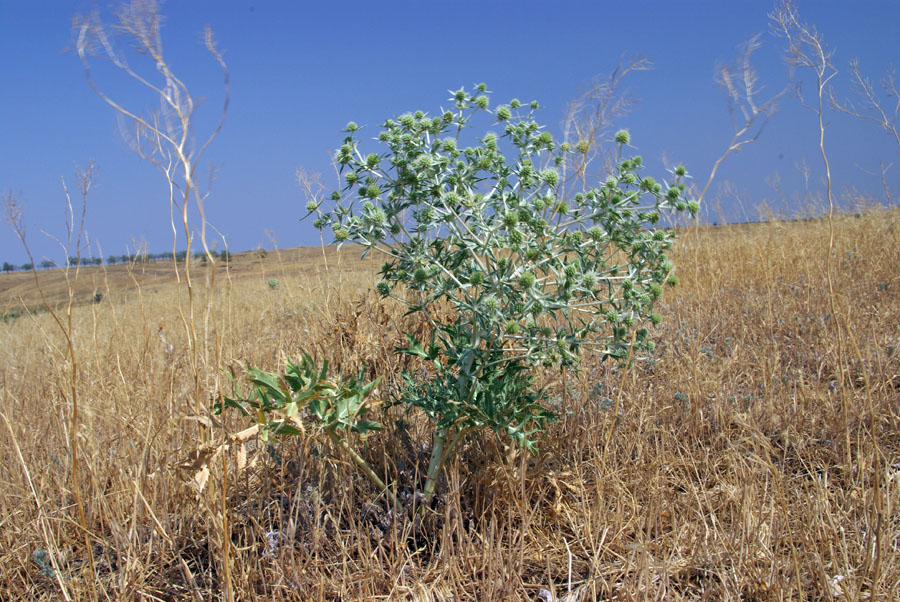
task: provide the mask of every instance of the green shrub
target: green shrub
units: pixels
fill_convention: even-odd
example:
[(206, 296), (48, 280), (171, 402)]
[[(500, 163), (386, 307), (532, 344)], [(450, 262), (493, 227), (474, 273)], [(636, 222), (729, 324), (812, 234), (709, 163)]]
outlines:
[[(687, 210), (696, 214), (697, 204), (684, 198), (684, 167), (675, 168), (671, 185), (641, 176), (642, 160), (624, 155), (631, 136), (624, 130), (616, 133), (617, 167), (603, 182), (574, 194), (566, 194), (567, 186), (583, 178), (566, 178), (568, 145), (558, 145), (534, 118), (538, 104), (509, 103), (493, 113), (483, 84), (473, 91), (457, 90), (452, 97), (453, 108), (432, 116), (420, 111), (385, 121), (379, 134), (380, 152), (363, 152), (355, 135), (360, 128), (352, 123), (335, 158), (345, 185), (328, 202), (307, 205), (317, 228), (332, 232), (336, 243), (353, 242), (385, 255), (376, 291), (422, 314), (434, 329), (430, 341), (419, 341), (407, 334), (409, 345), (396, 351), (417, 356), (433, 364), (433, 376), (424, 382), (405, 373), (403, 393), (395, 402), (418, 408), (435, 424), (424, 494), (431, 501), (442, 465), (466, 435), (487, 428), (510, 437), (526, 449), (534, 448), (534, 436), (553, 415), (533, 389), (532, 368), (537, 365), (576, 365), (584, 350), (620, 360), (653, 348), (645, 323), (659, 323), (653, 308), (666, 282), (674, 283), (673, 267), (666, 255), (674, 235), (669, 231), (648, 229), (663, 213)], [(456, 314), (452, 320), (440, 320), (432, 310), (437, 302), (449, 302)], [(486, 133), (474, 138), (478, 120), (488, 121)]]

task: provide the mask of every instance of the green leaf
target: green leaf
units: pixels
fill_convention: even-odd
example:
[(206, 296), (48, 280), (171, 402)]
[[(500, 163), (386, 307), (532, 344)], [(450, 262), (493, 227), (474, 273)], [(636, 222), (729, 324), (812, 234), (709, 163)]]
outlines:
[(415, 338), (414, 336), (406, 332), (403, 333), (410, 345), (404, 348), (395, 348), (394, 352), (419, 357), (428, 360), (429, 356), (425, 351), (421, 345)]

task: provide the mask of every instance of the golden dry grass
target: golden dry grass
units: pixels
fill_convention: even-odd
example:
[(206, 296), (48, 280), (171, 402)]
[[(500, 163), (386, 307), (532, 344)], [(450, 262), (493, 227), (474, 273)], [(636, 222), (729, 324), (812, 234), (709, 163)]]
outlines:
[[(232, 449), (227, 492), (234, 589), (241, 600), (538, 600), (541, 588), (558, 600), (890, 600), (900, 589), (900, 350), (900, 231), (900, 215), (894, 210), (837, 219), (833, 298), (826, 286), (827, 222), (813, 221), (690, 230), (677, 242), (676, 260), (682, 285), (664, 296), (656, 357), (627, 372), (588, 359), (578, 374), (541, 374), (561, 417), (540, 440), (541, 454), (527, 458), (489, 435), (471, 440), (445, 472), (436, 513), (422, 520), (392, 519), (367, 480), (316, 437), (251, 450), (251, 466), (238, 472)], [(214, 460), (209, 485), (198, 495), (181, 463), (218, 434), (183, 418), (195, 408), (193, 377), (183, 324), (186, 295), (165, 263), (82, 271), (74, 317), (78, 375), (80, 479), (96, 575), (91, 577), (72, 492), (70, 458), (71, 374), (61, 333), (46, 312), (0, 324), (0, 600), (91, 599), (91, 579), (101, 600), (208, 600), (222, 596), (221, 459)], [(237, 256), (229, 274), (219, 270), (213, 303), (215, 322), (203, 312), (204, 291), (195, 317), (205, 345), (200, 378), (210, 391), (217, 374), (250, 363), (270, 370), (302, 348), (346, 371), (367, 363), (389, 393), (402, 365), (391, 349), (420, 324), (370, 293), (376, 263), (360, 263), (353, 249), (324, 263), (319, 249)], [(388, 427), (360, 445), (372, 464), (407, 493), (417, 486), (428, 439), (424, 421), (395, 411), (381, 419)], [(0, 300), (7, 309), (37, 302), (20, 274), (0, 276)], [(68, 294), (49, 271), (40, 275), (55, 304)], [(33, 554), (43, 549), (57, 577), (44, 575)], [(233, 433), (248, 424), (230, 415), (227, 426)], [(95, 290), (105, 293), (101, 303), (88, 303)], [(223, 361), (213, 360), (217, 340)]]

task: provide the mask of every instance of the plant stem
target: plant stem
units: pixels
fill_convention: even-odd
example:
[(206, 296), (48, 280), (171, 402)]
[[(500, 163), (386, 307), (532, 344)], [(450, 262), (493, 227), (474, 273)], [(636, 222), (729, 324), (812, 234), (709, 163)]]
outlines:
[(340, 448), (343, 452), (347, 454), (350, 458), (377, 487), (389, 497), (392, 503), (394, 510), (399, 513), (402, 508), (402, 506), (394, 493), (372, 469), (368, 464), (356, 451), (351, 448), (349, 444), (334, 431), (329, 429), (327, 432), (332, 442)]
[(447, 429), (438, 430), (435, 436), (432, 452), (426, 477), (426, 482), (424, 491), (425, 501), (426, 505), (430, 504), (435, 492), (441, 466), (444, 459), (444, 447), (448, 433)]

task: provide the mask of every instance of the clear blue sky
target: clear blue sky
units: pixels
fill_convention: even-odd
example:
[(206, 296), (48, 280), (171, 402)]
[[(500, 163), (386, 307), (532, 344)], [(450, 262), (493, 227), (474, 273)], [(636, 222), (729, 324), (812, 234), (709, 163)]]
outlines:
[[(586, 89), (593, 76), (609, 73), (624, 51), (652, 60), (655, 70), (632, 75), (626, 87), (643, 102), (617, 125), (628, 128), (652, 175), (662, 176), (661, 156), (682, 162), (702, 181), (732, 135), (724, 96), (712, 81), (715, 65), (735, 59), (737, 45), (757, 33), (765, 34), (755, 62), (766, 94), (784, 87), (788, 77), (779, 53), (784, 43), (768, 35), (769, 2), (748, 0), (595, 2), (510, 0), (333, 2), (206, 0), (174, 0), (165, 4), (164, 51), (195, 95), (208, 97), (200, 112), (213, 116), (221, 101), (218, 72), (199, 41), (204, 23), (213, 27), (231, 72), (232, 100), (224, 130), (204, 158), (219, 167), (208, 204), (209, 222), (225, 235), (233, 252), (263, 247), (319, 244), (311, 222), (300, 222), (306, 201), (293, 176), (298, 166), (321, 172), (327, 184), (334, 185), (328, 151), (339, 145), (347, 120), (374, 126), (389, 117), (411, 110), (436, 111), (448, 99), (448, 90), (487, 81), (495, 105), (515, 97), (542, 102), (541, 121), (558, 133), (566, 103)], [(144, 240), (152, 253), (171, 248), (166, 183), (122, 141), (114, 113), (88, 88), (78, 58), (63, 50), (70, 42), (71, 16), (90, 11), (98, 3), (78, 0), (0, 0), (0, 192), (17, 193), (24, 203), (30, 243), (37, 259), (61, 260), (61, 252), (38, 231), (64, 234), (62, 175), (73, 183), (73, 169), (94, 159), (100, 171), (88, 204), (87, 227), (95, 255), (122, 254)], [(810, 167), (812, 192), (822, 191), (815, 116), (787, 97), (757, 144), (728, 159), (719, 176), (741, 192), (751, 218), (761, 200), (790, 213), (804, 186), (796, 166), (804, 158)], [(855, 56), (874, 80), (900, 61), (900, 1), (799, 1), (800, 15), (817, 25), (835, 52), (838, 93), (848, 90), (847, 64)], [(827, 140), (838, 193), (854, 189), (883, 201), (881, 180), (864, 172), (879, 172), (879, 163), (900, 163), (896, 145), (874, 126), (831, 113)], [(131, 107), (153, 108), (153, 98), (133, 95), (124, 78), (107, 73), (101, 83), (111, 94), (125, 94)], [(0, 260), (22, 265), (27, 257), (10, 229), (0, 226)], [(732, 198), (721, 198), (729, 220), (743, 217)], [(900, 194), (900, 164), (887, 173), (893, 190)], [(767, 181), (777, 174), (786, 208)]]

